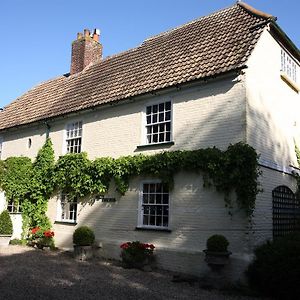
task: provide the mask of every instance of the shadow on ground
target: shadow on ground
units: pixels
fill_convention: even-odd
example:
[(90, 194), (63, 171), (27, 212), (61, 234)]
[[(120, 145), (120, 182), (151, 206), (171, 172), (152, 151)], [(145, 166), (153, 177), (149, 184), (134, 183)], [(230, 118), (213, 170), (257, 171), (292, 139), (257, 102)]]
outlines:
[(51, 252), (16, 246), (10, 246), (6, 248), (0, 248), (0, 296), (1, 300), (12, 299), (65, 299), (153, 299), (239, 299), (236, 297), (230, 297), (200, 289), (198, 285), (191, 286), (186, 282), (176, 283), (172, 282), (172, 274), (167, 272), (155, 272), (147, 273), (142, 271), (131, 269), (124, 269), (116, 265), (106, 261), (96, 260), (88, 262), (78, 262), (73, 259), (69, 253), (57, 252)]

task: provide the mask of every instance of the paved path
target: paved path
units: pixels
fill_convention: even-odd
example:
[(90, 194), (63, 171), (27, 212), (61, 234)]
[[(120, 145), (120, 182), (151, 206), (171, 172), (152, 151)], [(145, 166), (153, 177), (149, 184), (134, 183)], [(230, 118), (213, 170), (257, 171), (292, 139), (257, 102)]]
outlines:
[(61, 299), (66, 300), (70, 299), (74, 300), (81, 299), (144, 299), (205, 299), (226, 299), (230, 300), (237, 299), (250, 299), (248, 298), (234, 297), (224, 296), (216, 292), (212, 292), (200, 289), (198, 285), (191, 286), (186, 282), (175, 283), (171, 282), (172, 278), (172, 274), (165, 272), (152, 272), (148, 273), (132, 269), (125, 269), (105, 261), (77, 262), (69, 255), (59, 252), (51, 252), (18, 246), (11, 246), (7, 247), (0, 247), (0, 300), (13, 299), (31, 300), (38, 299)]

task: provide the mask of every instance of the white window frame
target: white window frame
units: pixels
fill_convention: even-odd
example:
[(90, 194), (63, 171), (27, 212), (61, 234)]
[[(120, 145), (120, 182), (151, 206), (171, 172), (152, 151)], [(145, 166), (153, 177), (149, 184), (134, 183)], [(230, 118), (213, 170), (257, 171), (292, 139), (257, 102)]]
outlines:
[[(68, 201), (68, 195), (64, 193), (62, 193), (58, 196), (57, 201), (57, 214), (56, 221), (60, 222), (69, 223), (77, 223), (78, 215), (78, 201), (76, 198), (75, 201), (71, 202)], [(75, 218), (72, 219), (68, 217), (63, 217), (63, 215), (62, 202), (68, 202), (67, 203), (67, 205), (74, 204), (76, 201), (76, 205)], [(67, 212), (69, 216), (70, 211), (70, 207), (67, 211)], [(63, 199), (65, 201), (62, 201)], [(65, 200), (66, 198), (66, 201)]]
[[(155, 145), (166, 144), (172, 142), (173, 142), (173, 116), (174, 112), (173, 107), (173, 101), (171, 97), (158, 97), (160, 98), (147, 102), (145, 105), (142, 114), (142, 145)], [(171, 110), (170, 129), (170, 139), (169, 141), (159, 142), (160, 141), (152, 143), (154, 142), (149, 143), (147, 137), (147, 121), (146, 117), (147, 115), (146, 111), (148, 106), (158, 105), (161, 103), (167, 103), (165, 102), (170, 102), (171, 106)], [(160, 122), (156, 123), (159, 124), (159, 123)]]
[[(80, 153), (84, 150), (82, 150), (83, 143), (83, 121), (81, 120), (73, 120), (73, 121), (66, 123), (63, 138), (64, 142), (63, 143), (63, 147), (62, 152), (63, 154), (72, 153)], [(81, 123), (81, 136), (73, 138), (68, 138), (68, 129), (69, 127), (77, 123)], [(68, 141), (71, 140), (78, 139), (76, 138), (81, 138), (80, 148), (80, 152), (69, 152), (68, 149)]]
[(2, 159), (3, 153), (3, 143), (4, 141), (2, 137), (0, 137), (0, 159)]
[[(144, 225), (143, 222), (143, 216), (144, 218), (143, 209), (143, 192), (144, 184), (156, 184), (161, 183), (162, 185), (162, 181), (157, 179), (151, 179), (149, 180), (145, 180), (141, 181), (140, 186), (139, 194), (138, 209), (138, 223), (137, 228), (153, 229), (162, 230), (169, 230), (170, 228), (170, 208), (171, 198), (170, 189), (168, 192), (168, 225), (166, 226), (160, 225), (162, 226), (150, 225)], [(161, 204), (162, 207), (165, 204)]]
[(298, 83), (299, 69), (299, 67), (297, 63), (291, 54), (289, 54), (289, 52), (282, 48), (281, 49), (281, 72), (283, 73), (291, 80), (295, 83)]
[(21, 213), (21, 206), (19, 202), (18, 203), (14, 203), (16, 202), (12, 200), (8, 202), (7, 205), (7, 210), (10, 214), (14, 214)]

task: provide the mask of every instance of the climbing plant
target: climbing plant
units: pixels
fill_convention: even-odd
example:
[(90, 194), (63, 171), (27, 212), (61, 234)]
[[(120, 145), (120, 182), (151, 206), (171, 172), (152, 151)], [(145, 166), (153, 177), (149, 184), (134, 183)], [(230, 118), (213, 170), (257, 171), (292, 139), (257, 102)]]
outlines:
[[(55, 189), (68, 193), (72, 197), (84, 197), (91, 194), (103, 194), (108, 191), (111, 180), (115, 182), (118, 191), (123, 195), (128, 189), (130, 179), (135, 176), (151, 176), (159, 178), (172, 188), (175, 174), (181, 171), (202, 173), (205, 187), (213, 185), (218, 191), (223, 192), (226, 205), (230, 207), (231, 203), (229, 195), (232, 191), (236, 191), (236, 200), (239, 207), (244, 210), (250, 216), (254, 210), (256, 196), (259, 191), (258, 178), (260, 172), (258, 166), (258, 156), (253, 148), (247, 144), (241, 143), (230, 145), (226, 151), (221, 151), (215, 147), (206, 149), (162, 152), (152, 155), (143, 155), (125, 156), (115, 159), (108, 157), (98, 158), (92, 161), (89, 160), (86, 153), (74, 154), (68, 154), (60, 157), (55, 164), (54, 159), (54, 154), (51, 142), (49, 138), (38, 154), (36, 159), (32, 165), (28, 158), (11, 158), (0, 164), (0, 183), (8, 198), (16, 195), (24, 200), (22, 206), (29, 226), (38, 226), (49, 227), (50, 223), (46, 216), (47, 202)], [(12, 165), (9, 160), (17, 162)], [(25, 173), (21, 170), (25, 168)], [(9, 174), (19, 174), (19, 176)], [(25, 174), (23, 178), (20, 174)]]

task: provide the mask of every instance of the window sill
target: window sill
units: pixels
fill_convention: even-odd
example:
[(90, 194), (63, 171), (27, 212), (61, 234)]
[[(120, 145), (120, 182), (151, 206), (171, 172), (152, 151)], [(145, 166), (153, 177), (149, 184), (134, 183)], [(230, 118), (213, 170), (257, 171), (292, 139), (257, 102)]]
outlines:
[(55, 221), (54, 224), (67, 225), (73, 226), (77, 225), (77, 222), (73, 222), (63, 221)]
[(169, 147), (175, 144), (174, 141), (171, 141), (169, 142), (156, 143), (150, 144), (141, 145), (137, 146), (137, 149), (143, 149), (154, 148)]
[(167, 232), (171, 233), (172, 231), (170, 229), (166, 228), (156, 228), (140, 227), (136, 227), (135, 230), (140, 231), (158, 231)]
[(282, 80), (288, 85), (296, 92), (299, 93), (300, 89), (300, 86), (289, 77), (285, 72), (281, 71), (280, 75)]

